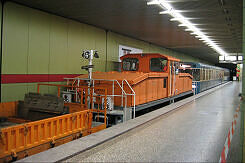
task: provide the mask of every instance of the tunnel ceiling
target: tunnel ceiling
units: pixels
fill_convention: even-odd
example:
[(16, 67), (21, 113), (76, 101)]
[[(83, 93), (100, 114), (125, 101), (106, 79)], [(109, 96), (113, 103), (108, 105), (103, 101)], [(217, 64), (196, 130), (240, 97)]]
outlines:
[[(159, 12), (163, 10), (158, 6), (154, 5), (150, 6), (146, 4), (148, 0), (13, 0), (14, 2), (57, 15), (92, 25), (138, 39), (142, 40), (161, 46), (202, 59), (216, 63), (218, 60), (218, 54), (209, 47), (189, 33), (183, 27), (179, 27), (177, 22), (170, 22), (170, 15), (159, 15)], [(242, 53), (242, 0), (168, 0), (176, 10), (180, 10), (182, 15), (188, 18), (192, 18), (189, 20), (209, 36), (220, 44), (219, 46), (228, 53)]]

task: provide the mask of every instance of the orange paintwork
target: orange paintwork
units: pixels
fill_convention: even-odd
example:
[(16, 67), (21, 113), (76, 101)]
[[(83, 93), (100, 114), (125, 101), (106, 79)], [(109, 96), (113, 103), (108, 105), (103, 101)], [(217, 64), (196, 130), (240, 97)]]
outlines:
[[(170, 81), (173, 89), (173, 82), (174, 78), (172, 74), (172, 80), (170, 80), (170, 66), (169, 68), (170, 62), (179, 62), (180, 60), (175, 58), (160, 54), (155, 53), (153, 54), (141, 54), (129, 54), (122, 57), (120, 59), (129, 58), (137, 58), (139, 61), (139, 66), (137, 71), (130, 71), (114, 72), (116, 71), (108, 72), (94, 72), (91, 78), (95, 79), (95, 86), (104, 87), (108, 89), (108, 94), (112, 94), (112, 82), (108, 81), (96, 81), (96, 79), (113, 80), (117, 80), (120, 84), (123, 80), (127, 80), (135, 92), (136, 94), (136, 105), (138, 105), (164, 98), (172, 96), (186, 92), (192, 90), (192, 76), (186, 73), (180, 73), (175, 76), (175, 83), (174, 85), (175, 91), (172, 91), (172, 95), (170, 95)], [(160, 58), (158, 57), (164, 58), (168, 60), (167, 65), (169, 66), (165, 72), (152, 72), (150, 69), (150, 59), (153, 58)], [(127, 102), (127, 106), (133, 106), (133, 96), (128, 96)], [(121, 106), (121, 97), (116, 97), (114, 102), (115, 106)], [(115, 94), (120, 94), (121, 90), (119, 86), (115, 85)], [(87, 74), (76, 77), (77, 78), (87, 79), (88, 75)], [(127, 93), (132, 93), (128, 87), (123, 87)], [(168, 81), (165, 89), (164, 86), (164, 79)], [(81, 82), (80, 85), (86, 85), (86, 82)]]

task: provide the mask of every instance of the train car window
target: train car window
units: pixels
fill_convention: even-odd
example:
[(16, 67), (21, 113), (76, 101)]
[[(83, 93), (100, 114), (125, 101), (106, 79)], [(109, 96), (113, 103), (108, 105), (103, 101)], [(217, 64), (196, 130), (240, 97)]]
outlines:
[(212, 80), (212, 70), (210, 70), (210, 75), (209, 80)]
[(123, 70), (126, 71), (137, 71), (139, 66), (139, 60), (136, 58), (126, 58), (124, 59), (123, 60), (123, 64), (122, 62), (123, 66)]
[(192, 69), (193, 82), (194, 81), (200, 81), (200, 69), (199, 68), (196, 68)]
[(186, 69), (180, 69), (180, 72), (183, 73), (188, 73), (193, 76), (193, 81), (200, 81), (201, 78), (200, 73), (202, 72), (200, 68), (190, 68)]
[(208, 72), (205, 68), (205, 80), (208, 80), (208, 76), (207, 78), (208, 75)]
[(218, 79), (219, 78), (218, 75), (218, 70), (216, 70), (216, 78), (214, 79)]
[(210, 70), (208, 68), (207, 72), (208, 70), (207, 80), (210, 80)]
[(204, 73), (205, 75), (204, 70), (202, 67), (200, 70), (201, 71), (200, 74), (200, 81), (203, 81), (204, 79)]
[(193, 74), (192, 69), (186, 68), (188, 69), (179, 69), (179, 72), (182, 73), (188, 73), (193, 76)]
[(167, 60), (163, 58), (152, 58), (150, 61), (150, 70), (152, 71), (161, 72), (165, 72), (167, 69)]

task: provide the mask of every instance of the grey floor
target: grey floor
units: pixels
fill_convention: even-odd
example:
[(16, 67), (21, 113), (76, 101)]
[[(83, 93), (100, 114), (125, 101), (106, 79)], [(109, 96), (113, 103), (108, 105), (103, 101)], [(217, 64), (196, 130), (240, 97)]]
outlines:
[[(79, 162), (77, 161), (88, 162), (102, 162), (100, 161), (109, 162), (178, 162), (218, 162), (227, 134), (232, 122), (234, 113), (240, 102), (238, 96), (240, 88), (240, 84), (237, 82), (233, 82), (210, 94), (197, 99), (191, 103), (187, 104), (175, 111), (161, 117), (152, 122), (110, 141), (88, 151), (75, 156), (66, 161)], [(233, 138), (231, 148), (233, 150), (239, 150), (235, 145), (240, 143), (239, 124), (235, 131), (235, 136)], [(238, 152), (229, 152), (228, 161), (239, 161)]]

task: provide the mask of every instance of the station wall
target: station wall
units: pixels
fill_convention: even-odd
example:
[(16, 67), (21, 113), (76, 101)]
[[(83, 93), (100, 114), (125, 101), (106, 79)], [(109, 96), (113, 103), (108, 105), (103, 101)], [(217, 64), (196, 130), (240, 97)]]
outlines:
[[(25, 93), (36, 91), (36, 83), (41, 81), (46, 82), (60, 82), (53, 80), (58, 75), (61, 77), (86, 73), (84, 70), (81, 70), (81, 65), (87, 65), (86, 61), (80, 59), (81, 53), (82, 50), (91, 49), (96, 49), (99, 53), (100, 59), (94, 59), (95, 71), (109, 71), (113, 69), (114, 63), (118, 61), (119, 45), (124, 45), (141, 49), (145, 52), (158, 52), (173, 56), (184, 61), (188, 61), (205, 62), (198, 59), (161, 47), (125, 36), (109, 31), (85, 24), (30, 8), (10, 2), (5, 2), (3, 9), (3, 13), (2, 66), (2, 73), (1, 96), (2, 102), (19, 100), (23, 100)], [(50, 88), (44, 90), (47, 92), (52, 92), (55, 90)], [(47, 80), (43, 80), (44, 76)]]

